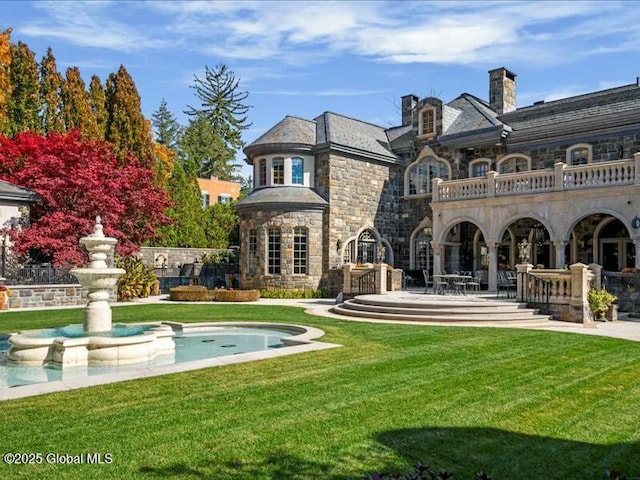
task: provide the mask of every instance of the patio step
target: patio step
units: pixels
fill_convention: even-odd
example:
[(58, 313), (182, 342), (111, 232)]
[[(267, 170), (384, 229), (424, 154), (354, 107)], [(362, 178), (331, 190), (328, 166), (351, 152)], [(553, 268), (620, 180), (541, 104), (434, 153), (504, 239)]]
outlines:
[(477, 296), (457, 297), (435, 296), (405, 293), (400, 295), (361, 295), (333, 307), (331, 311), (342, 315), (363, 318), (390, 320), (400, 320), (434, 322), (519, 322), (547, 322), (551, 316), (539, 314), (538, 310), (529, 308), (514, 301), (503, 301)]

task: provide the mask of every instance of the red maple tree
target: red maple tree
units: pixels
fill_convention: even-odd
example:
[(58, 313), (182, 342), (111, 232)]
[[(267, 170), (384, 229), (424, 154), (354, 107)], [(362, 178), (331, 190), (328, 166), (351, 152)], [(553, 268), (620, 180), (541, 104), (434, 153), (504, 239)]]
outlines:
[(34, 250), (50, 258), (56, 266), (76, 266), (86, 262), (86, 254), (79, 245), (79, 238), (91, 233), (97, 215), (101, 216), (105, 234), (119, 239), (115, 250), (121, 255), (128, 255), (136, 251), (143, 242), (155, 236), (157, 227), (167, 224), (171, 221), (163, 212), (169, 205), (167, 192), (153, 183), (154, 173), (140, 164), (136, 157), (131, 155), (123, 163), (117, 159), (110, 144), (104, 141), (82, 140), (78, 130), (65, 134), (50, 134), (46, 138), (33, 132), (18, 133), (12, 140), (0, 135), (0, 179), (28, 188), (39, 194), (40, 201), (32, 206), (30, 214), (31, 224), (23, 228), (12, 228), (8, 232), (14, 242), (14, 251), (25, 256)]

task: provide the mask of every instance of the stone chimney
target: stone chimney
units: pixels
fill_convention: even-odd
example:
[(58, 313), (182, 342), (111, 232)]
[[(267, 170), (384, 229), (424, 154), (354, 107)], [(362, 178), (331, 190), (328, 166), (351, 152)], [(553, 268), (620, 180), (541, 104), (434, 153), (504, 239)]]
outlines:
[(402, 126), (412, 125), (413, 121), (413, 111), (419, 99), (414, 95), (412, 94), (401, 97), (402, 103)]
[(499, 114), (510, 112), (516, 109), (516, 74), (503, 67), (489, 71), (489, 99), (490, 107)]

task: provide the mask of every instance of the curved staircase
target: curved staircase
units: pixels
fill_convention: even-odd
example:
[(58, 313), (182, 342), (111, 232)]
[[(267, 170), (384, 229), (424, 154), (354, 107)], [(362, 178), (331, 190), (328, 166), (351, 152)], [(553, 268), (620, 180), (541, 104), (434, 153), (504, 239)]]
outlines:
[(346, 316), (369, 319), (448, 323), (471, 323), (475, 324), (483, 322), (512, 324), (517, 323), (541, 323), (550, 320), (551, 316), (539, 314), (537, 310), (511, 300), (500, 300), (493, 297), (479, 295), (457, 296), (430, 295), (407, 292), (391, 292), (385, 295), (361, 295), (332, 307), (332, 312)]

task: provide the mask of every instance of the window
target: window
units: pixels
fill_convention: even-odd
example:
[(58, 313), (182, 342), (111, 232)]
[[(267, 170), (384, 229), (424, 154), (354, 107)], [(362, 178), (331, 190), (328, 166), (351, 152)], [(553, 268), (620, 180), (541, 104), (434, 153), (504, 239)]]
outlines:
[(374, 263), (376, 260), (376, 240), (374, 234), (369, 230), (364, 230), (360, 235), (358, 239), (357, 248), (357, 263)]
[(284, 185), (284, 158), (275, 158), (272, 162), (272, 183), (275, 185)]
[(258, 164), (259, 168), (259, 186), (265, 186), (267, 183), (267, 160), (265, 159), (261, 159)]
[(522, 155), (508, 155), (502, 159), (498, 163), (498, 171), (502, 174), (515, 173), (523, 171), (527, 171), (531, 169), (531, 162), (530, 158)]
[(425, 228), (414, 238), (414, 268), (417, 269), (425, 270), (429, 269), (430, 249), (430, 245), (431, 237), (430, 228)]
[(446, 180), (449, 178), (448, 167), (445, 162), (439, 161), (432, 157), (424, 158), (420, 163), (410, 167), (409, 178), (409, 195), (418, 195), (431, 193), (431, 183), (434, 178), (439, 178)]
[(293, 231), (294, 240), (293, 261), (293, 274), (307, 274), (307, 253), (308, 249), (307, 242), (307, 230), (303, 227), (295, 227)]
[(206, 208), (210, 206), (210, 197), (208, 193), (203, 191), (201, 191), (201, 195), (202, 205), (203, 208)]
[(303, 159), (298, 157), (291, 158), (291, 183), (295, 185), (303, 185)]
[(421, 111), (420, 116), (420, 122), (419, 129), (420, 135), (431, 135), (435, 133), (435, 108), (426, 108)]
[(568, 148), (567, 153), (566, 163), (570, 166), (584, 165), (590, 163), (592, 150), (591, 146), (587, 144), (578, 144)]
[(475, 160), (469, 163), (469, 177), (482, 177), (486, 175), (490, 168), (490, 160)]
[(257, 258), (257, 235), (255, 229), (250, 229), (248, 235), (248, 272), (249, 276), (254, 276), (256, 272)]
[(226, 194), (221, 194), (219, 195), (218, 196), (218, 203), (221, 204), (227, 204), (231, 203), (232, 198), (230, 195)]
[(279, 228), (268, 228), (268, 274), (281, 274), (281, 233)]

